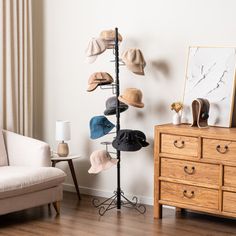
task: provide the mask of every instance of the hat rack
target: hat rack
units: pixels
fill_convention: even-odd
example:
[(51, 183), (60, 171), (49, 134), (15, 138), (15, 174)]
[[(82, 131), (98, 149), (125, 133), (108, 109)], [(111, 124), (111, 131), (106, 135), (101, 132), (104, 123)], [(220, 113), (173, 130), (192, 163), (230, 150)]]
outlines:
[[(138, 203), (138, 197), (134, 196), (131, 201), (126, 197), (124, 193), (121, 189), (121, 176), (120, 172), (121, 158), (121, 152), (118, 150), (116, 150), (116, 153), (112, 152), (111, 153), (115, 154), (118, 160), (117, 165), (117, 188), (112, 196), (102, 201), (97, 198), (93, 198), (92, 203), (98, 210), (99, 215), (102, 216), (108, 211), (115, 208), (119, 210), (123, 207), (137, 210), (139, 213), (144, 214), (146, 211), (146, 207), (142, 204)], [(118, 99), (120, 92), (119, 68), (119, 66), (125, 65), (123, 61), (119, 57), (119, 49), (118, 32), (118, 28), (115, 28), (115, 38), (113, 52), (115, 59), (110, 61), (115, 63), (115, 82), (111, 85), (103, 85), (99, 87), (102, 89), (111, 89), (112, 93), (116, 95), (117, 102), (116, 107), (116, 136), (120, 130), (120, 103)], [(106, 150), (108, 150), (108, 145), (112, 144), (108, 142), (103, 142), (100, 144), (106, 145)]]

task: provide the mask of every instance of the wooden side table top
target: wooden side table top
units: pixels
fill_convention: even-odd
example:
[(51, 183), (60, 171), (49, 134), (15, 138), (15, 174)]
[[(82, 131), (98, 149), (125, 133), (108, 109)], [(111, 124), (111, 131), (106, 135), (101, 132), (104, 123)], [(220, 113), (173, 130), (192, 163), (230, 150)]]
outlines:
[(51, 161), (66, 161), (80, 158), (82, 156), (80, 155), (70, 155), (66, 157), (61, 157), (57, 155), (54, 154), (51, 158)]

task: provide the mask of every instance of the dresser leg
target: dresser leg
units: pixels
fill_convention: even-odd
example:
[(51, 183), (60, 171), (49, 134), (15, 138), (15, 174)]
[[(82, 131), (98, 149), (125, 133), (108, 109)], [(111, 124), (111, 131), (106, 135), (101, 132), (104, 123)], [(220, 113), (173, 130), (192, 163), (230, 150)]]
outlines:
[(154, 218), (159, 219), (163, 218), (162, 217), (162, 205), (160, 204), (156, 204), (158, 205), (154, 206)]
[(176, 214), (183, 213), (184, 212), (184, 208), (175, 207), (176, 209), (175, 208)]

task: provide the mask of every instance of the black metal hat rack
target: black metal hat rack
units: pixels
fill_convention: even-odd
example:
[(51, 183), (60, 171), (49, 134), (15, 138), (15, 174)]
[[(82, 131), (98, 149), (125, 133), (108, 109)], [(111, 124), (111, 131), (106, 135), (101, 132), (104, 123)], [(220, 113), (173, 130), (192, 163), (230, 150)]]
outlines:
[[(116, 208), (119, 210), (123, 207), (127, 208), (131, 208), (136, 210), (140, 213), (143, 214), (147, 211), (144, 205), (138, 203), (138, 198), (135, 196), (130, 200), (126, 197), (124, 193), (121, 189), (121, 177), (120, 172), (121, 156), (121, 152), (118, 150), (116, 150), (116, 156), (118, 160), (117, 165), (117, 188), (114, 192), (113, 196), (110, 197), (102, 201), (98, 198), (94, 198), (92, 201), (93, 205), (97, 208), (100, 215), (102, 216), (108, 211), (112, 209)], [(102, 90), (103, 88), (105, 89), (110, 88), (115, 93), (117, 101), (116, 112), (116, 136), (120, 130), (120, 108), (119, 110), (120, 104), (118, 98), (120, 94), (119, 68), (120, 65), (119, 52), (118, 29), (119, 28), (115, 28), (115, 39), (113, 53), (115, 57), (115, 60), (111, 62), (115, 62), (115, 83), (111, 86), (103, 87), (101, 86)], [(106, 146), (110, 144), (111, 143), (106, 142), (102, 144), (105, 144)]]

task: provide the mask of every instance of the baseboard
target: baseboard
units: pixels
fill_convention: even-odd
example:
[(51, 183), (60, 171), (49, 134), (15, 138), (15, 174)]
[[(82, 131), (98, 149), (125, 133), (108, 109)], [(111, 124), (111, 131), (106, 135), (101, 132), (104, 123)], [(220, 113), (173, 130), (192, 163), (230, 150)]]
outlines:
[[(83, 195), (84, 194), (101, 197), (110, 197), (114, 194), (112, 193), (114, 192), (101, 190), (97, 189), (94, 189), (86, 187), (80, 186), (80, 191)], [(139, 200), (140, 203), (149, 205), (153, 205), (153, 198), (144, 196), (137, 196)], [(66, 183), (63, 184), (63, 189), (66, 191), (72, 192), (76, 192), (74, 185)], [(131, 194), (126, 194), (126, 197), (130, 199), (132, 199), (133, 195)]]

